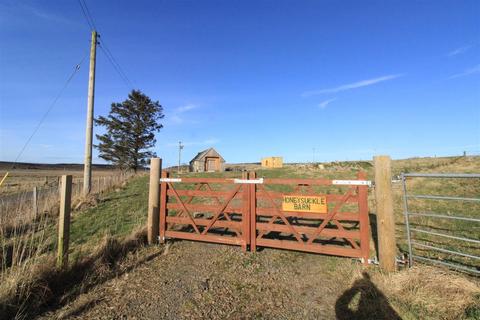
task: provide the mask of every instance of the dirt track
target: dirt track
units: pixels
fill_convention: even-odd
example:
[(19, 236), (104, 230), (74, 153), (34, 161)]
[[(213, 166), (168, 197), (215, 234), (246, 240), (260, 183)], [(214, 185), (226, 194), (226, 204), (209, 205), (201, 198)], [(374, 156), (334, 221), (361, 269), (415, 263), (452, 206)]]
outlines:
[[(266, 249), (254, 254), (241, 252), (239, 247), (184, 241), (176, 241), (164, 247), (143, 248), (137, 255), (135, 264), (128, 266), (127, 271), (81, 295), (74, 301), (57, 310), (46, 313), (41, 318), (116, 319), (246, 319), (255, 318), (278, 319), (380, 319), (395, 319), (395, 313), (386, 300), (382, 300), (383, 295), (368, 279), (358, 280), (362, 268), (358, 262), (348, 259), (288, 251)], [(350, 303), (350, 308), (359, 309), (353, 313), (348, 309)]]

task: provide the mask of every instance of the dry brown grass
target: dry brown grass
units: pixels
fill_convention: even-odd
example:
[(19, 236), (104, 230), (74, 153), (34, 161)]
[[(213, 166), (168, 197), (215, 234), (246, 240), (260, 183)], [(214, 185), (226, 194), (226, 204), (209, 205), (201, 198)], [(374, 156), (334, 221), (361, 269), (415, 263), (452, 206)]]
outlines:
[(480, 286), (473, 278), (468, 278), (452, 271), (436, 267), (423, 265), (419, 265), (409, 269), (388, 275), (382, 275), (378, 278), (383, 289), (405, 308), (420, 318), (428, 319), (461, 319), (466, 317), (465, 311), (471, 308), (480, 308), (479, 302)]
[(111, 278), (124, 271), (121, 263), (123, 259), (146, 243), (146, 228), (136, 230), (130, 235), (120, 240), (111, 236), (105, 236), (102, 242), (97, 245), (93, 254), (69, 264), (68, 268), (61, 270), (56, 267), (54, 255), (47, 255), (23, 264), (17, 268), (11, 268), (9, 273), (2, 273), (0, 289), (0, 319), (8, 319), (12, 318), (27, 319), (42, 312), (42, 308), (47, 304), (51, 307), (57, 305), (64, 304), (90, 288)]
[[(121, 243), (110, 240), (102, 244), (102, 248), (97, 248), (93, 257), (77, 256), (77, 260), (71, 263), (68, 270), (60, 271), (56, 269), (54, 261), (54, 254), (59, 195), (57, 188), (51, 192), (45, 193), (39, 200), (38, 212), (34, 212), (31, 199), (25, 194), (14, 200), (3, 203), (0, 209), (0, 318), (15, 316), (21, 318), (30, 312), (32, 307), (38, 306), (58, 295), (59, 288), (64, 288), (56, 282), (60, 278), (75, 283), (68, 275), (70, 270), (75, 270), (82, 266), (79, 271), (81, 275), (84, 270), (92, 270), (93, 263), (90, 261), (102, 261), (94, 264), (101, 267), (104, 261), (114, 253), (116, 257), (124, 254), (127, 243), (132, 247), (132, 240), (128, 239)], [(112, 190), (122, 186), (132, 176), (122, 175), (97, 180), (100, 184), (94, 182), (93, 195), (86, 200), (81, 194), (81, 188), (73, 188), (72, 204), (80, 209), (94, 205), (95, 194)], [(90, 274), (100, 275), (101, 268)]]

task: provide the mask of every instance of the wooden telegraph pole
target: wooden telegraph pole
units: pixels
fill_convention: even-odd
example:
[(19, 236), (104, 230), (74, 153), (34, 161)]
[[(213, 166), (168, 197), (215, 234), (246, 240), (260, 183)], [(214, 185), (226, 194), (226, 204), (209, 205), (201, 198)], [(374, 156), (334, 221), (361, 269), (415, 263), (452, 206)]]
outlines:
[(91, 190), (91, 176), (92, 154), (93, 123), (94, 111), (95, 71), (96, 57), (97, 32), (93, 29), (92, 34), (90, 56), (89, 80), (88, 91), (87, 113), (86, 132), (85, 148), (84, 169), (84, 177), (83, 192), (84, 196), (88, 195)]

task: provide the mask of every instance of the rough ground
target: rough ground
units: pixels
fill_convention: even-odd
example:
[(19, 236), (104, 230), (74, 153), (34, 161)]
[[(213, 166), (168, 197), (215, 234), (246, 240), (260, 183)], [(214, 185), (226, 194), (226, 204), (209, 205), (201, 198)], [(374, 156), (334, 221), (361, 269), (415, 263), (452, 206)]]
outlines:
[(362, 268), (359, 262), (348, 259), (281, 250), (266, 249), (256, 253), (243, 253), (239, 247), (184, 241), (176, 241), (163, 246), (144, 248), (137, 253), (131, 264), (115, 278), (95, 287), (59, 309), (47, 312), (40, 318), (57, 319), (184, 319), (249, 319), (253, 318), (278, 319), (397, 319), (396, 313), (387, 300), (369, 279), (367, 275), (361, 276)]

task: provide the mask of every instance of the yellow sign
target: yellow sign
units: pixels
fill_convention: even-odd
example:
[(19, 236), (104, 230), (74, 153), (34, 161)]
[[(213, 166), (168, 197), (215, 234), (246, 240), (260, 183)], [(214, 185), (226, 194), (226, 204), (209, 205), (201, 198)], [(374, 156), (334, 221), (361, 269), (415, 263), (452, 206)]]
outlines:
[(321, 213), (327, 213), (327, 203), (326, 196), (305, 196), (297, 195), (283, 195), (282, 211), (287, 211), (312, 212)]

